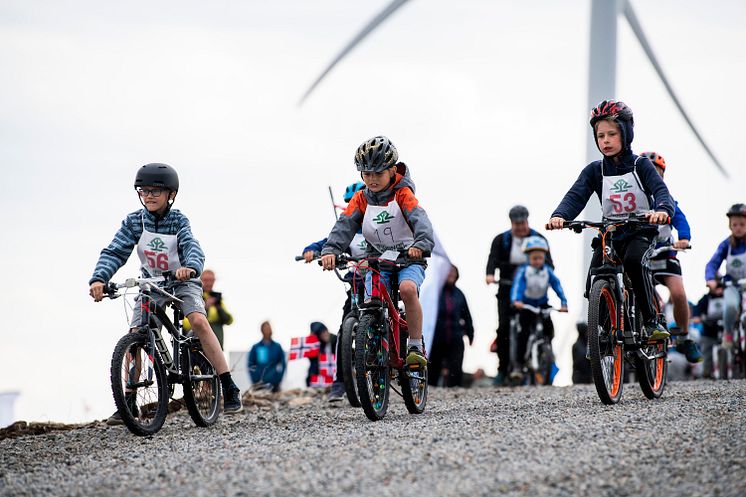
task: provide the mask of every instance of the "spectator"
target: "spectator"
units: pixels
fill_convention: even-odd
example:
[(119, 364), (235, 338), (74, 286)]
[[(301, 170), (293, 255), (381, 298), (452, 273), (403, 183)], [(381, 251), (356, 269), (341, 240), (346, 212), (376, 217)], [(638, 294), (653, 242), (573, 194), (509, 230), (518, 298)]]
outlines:
[[(486, 269), (486, 284), (498, 283), (497, 301), (499, 322), (496, 342), (499, 365), (495, 381), (495, 385), (504, 385), (507, 376), (509, 365), (509, 349), (510, 321), (513, 311), (511, 307), (510, 292), (515, 271), (522, 264), (527, 260), (522, 250), (523, 240), (529, 236), (544, 236), (529, 227), (528, 219), (529, 213), (526, 207), (517, 205), (509, 210), (509, 218), (511, 222), (511, 229), (496, 236), (492, 243)], [(550, 252), (546, 254), (546, 262), (550, 267), (554, 268)], [(499, 280), (495, 279), (495, 269), (499, 270)]]
[[(205, 306), (208, 321), (219, 342), (221, 349), (223, 349), (224, 340), (223, 327), (233, 323), (233, 316), (226, 310), (222, 300), (222, 294), (218, 292), (213, 291), (213, 286), (215, 282), (215, 273), (209, 269), (204, 271), (200, 277), (203, 289), (203, 297), (205, 301)], [(183, 322), (184, 329), (187, 333), (191, 328), (189, 321), (185, 318)]]
[(470, 345), (473, 343), (474, 335), (472, 320), (465, 296), (455, 285), (459, 277), (457, 266), (452, 266), (440, 296), (436, 324), (430, 359), (430, 369), (429, 384), (438, 385), (442, 380), (442, 385), (448, 387), (461, 386), (463, 373), (462, 366), (465, 346), (462, 338), (467, 337)]
[(266, 385), (270, 387), (273, 392), (279, 391), (279, 387), (284, 375), (286, 364), (284, 352), (279, 344), (272, 340), (272, 329), (271, 325), (268, 321), (264, 321), (260, 327), (263, 338), (251, 348), (248, 358), (248, 368), (251, 381), (253, 385)]
[[(329, 357), (337, 350), (337, 335), (330, 333), (326, 326), (320, 322), (312, 322), (310, 326), (311, 333), (318, 337), (320, 344), (320, 350), (319, 355), (323, 354)], [(312, 377), (321, 376), (319, 357), (308, 358), (310, 362), (309, 369), (306, 381), (306, 385), (310, 387), (311, 383)], [(321, 385), (313, 385), (317, 386)]]

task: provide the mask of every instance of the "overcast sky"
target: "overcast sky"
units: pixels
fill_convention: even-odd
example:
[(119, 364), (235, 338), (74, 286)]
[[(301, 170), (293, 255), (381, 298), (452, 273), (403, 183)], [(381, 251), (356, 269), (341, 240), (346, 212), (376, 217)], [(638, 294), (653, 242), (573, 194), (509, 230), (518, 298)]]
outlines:
[[(295, 105), (309, 84), (350, 38), (387, 3), (340, 0), (258, 2), (192, 1), (133, 2), (6, 0), (0, 6), (0, 168), (0, 221), (6, 319), (0, 350), (0, 391), (22, 390), (15, 414), (22, 419), (76, 420), (106, 417), (113, 409), (108, 379), (111, 351), (127, 327), (120, 301), (93, 304), (86, 287), (100, 250), (108, 244), (126, 214), (140, 207), (131, 185), (139, 165), (164, 161), (178, 169), (182, 186), (175, 206), (188, 216), (237, 323), (226, 329), (226, 349), (243, 351), (260, 338), (258, 323), (270, 318), (279, 341), (287, 348), (291, 336), (306, 334), (310, 321), (319, 320), (336, 329), (345, 294), (332, 275), (292, 261), (306, 244), (326, 236), (333, 223), (327, 185), (340, 197), (345, 185), (357, 179), (352, 158), (358, 143), (377, 134), (388, 134), (411, 169), (419, 198), (456, 265), (475, 320), (477, 340), (466, 356), (465, 369), (496, 371), (496, 358), (486, 352), (496, 326), (495, 290), (484, 285), (484, 269), (492, 237), (508, 228), (507, 210), (517, 202), (529, 206), (533, 226), (541, 227), (586, 162), (589, 1), (412, 1), (338, 66), (301, 109)], [(718, 173), (680, 117), (622, 17), (619, 26), (617, 93), (636, 113), (635, 151), (654, 149), (667, 158), (669, 187), (692, 224), (694, 250), (682, 257), (686, 287), (693, 300), (702, 294), (704, 265), (728, 231), (724, 212), (733, 202), (744, 201), (742, 93), (746, 85), (746, 3), (660, 0), (632, 3), (651, 44), (691, 117), (731, 175), (727, 181)], [(566, 231), (548, 235), (572, 310), (581, 308), (581, 238)], [(576, 314), (557, 319), (557, 345), (569, 346)], [(135, 255), (114, 280), (137, 274)], [(567, 383), (571, 366), (563, 353), (561, 382)]]

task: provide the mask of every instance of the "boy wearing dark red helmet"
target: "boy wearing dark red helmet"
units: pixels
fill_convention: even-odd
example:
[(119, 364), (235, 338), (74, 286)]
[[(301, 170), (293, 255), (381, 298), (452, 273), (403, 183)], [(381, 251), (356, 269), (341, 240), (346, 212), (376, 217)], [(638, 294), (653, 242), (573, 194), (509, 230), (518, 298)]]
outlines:
[[(590, 120), (597, 146), (604, 157), (587, 165), (552, 215), (547, 225), (547, 229), (561, 229), (566, 220), (572, 220), (581, 213), (593, 193), (600, 198), (603, 218), (610, 219), (643, 213), (650, 224), (665, 224), (674, 213), (674, 203), (664, 183), (649, 160), (634, 154), (631, 149), (634, 133), (634, 121), (631, 109), (622, 102), (610, 100), (602, 102), (592, 110)], [(614, 247), (622, 258), (625, 269), (631, 280), (650, 340), (661, 340), (669, 337), (670, 333), (659, 323), (653, 301), (655, 297), (650, 274), (641, 260), (657, 234), (657, 228), (652, 225), (635, 230), (619, 229), (612, 234)], [(601, 244), (595, 239), (591, 267), (598, 267), (602, 263)]]

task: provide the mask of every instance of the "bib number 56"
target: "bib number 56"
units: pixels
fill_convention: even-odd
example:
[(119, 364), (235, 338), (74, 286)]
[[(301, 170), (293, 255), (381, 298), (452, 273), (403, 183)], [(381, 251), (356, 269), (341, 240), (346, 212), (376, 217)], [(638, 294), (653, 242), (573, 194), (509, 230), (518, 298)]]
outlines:
[(148, 263), (151, 268), (156, 268), (163, 271), (167, 271), (169, 269), (168, 260), (168, 254), (164, 252), (165, 253), (157, 253), (147, 250), (143, 252), (147, 259)]
[(627, 193), (622, 196), (622, 194), (612, 194), (609, 196), (609, 200), (615, 213), (619, 214), (626, 213), (630, 213), (635, 212), (637, 208), (635, 195), (632, 193)]

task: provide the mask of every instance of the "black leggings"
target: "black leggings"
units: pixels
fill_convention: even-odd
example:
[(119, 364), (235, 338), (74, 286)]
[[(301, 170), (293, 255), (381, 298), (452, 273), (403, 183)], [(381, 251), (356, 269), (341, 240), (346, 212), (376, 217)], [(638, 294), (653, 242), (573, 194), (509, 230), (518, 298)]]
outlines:
[[(657, 316), (657, 311), (653, 303), (655, 293), (650, 272), (642, 263), (643, 256), (650, 246), (652, 242), (653, 235), (638, 233), (634, 233), (620, 241), (616, 240), (612, 242), (615, 250), (622, 261), (626, 272), (631, 281), (638, 306), (646, 323)], [(600, 238), (595, 238), (592, 244), (594, 250), (590, 265), (591, 269), (602, 265), (601, 243)], [(590, 274), (589, 272), (588, 285), (588, 292), (590, 292)]]

